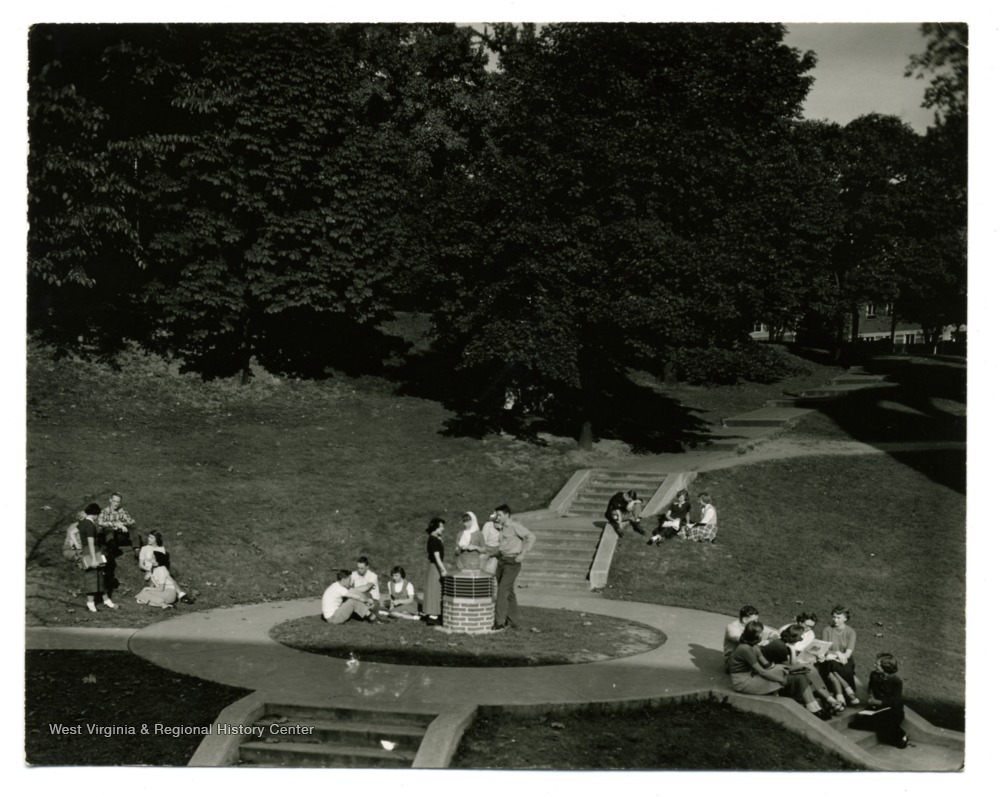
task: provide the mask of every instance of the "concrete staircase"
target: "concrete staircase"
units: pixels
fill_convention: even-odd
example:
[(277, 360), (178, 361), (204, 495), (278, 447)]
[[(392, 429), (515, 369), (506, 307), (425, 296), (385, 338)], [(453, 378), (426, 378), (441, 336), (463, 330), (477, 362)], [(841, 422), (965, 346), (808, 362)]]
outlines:
[[(268, 702), (264, 714), (252, 723), (252, 727), (261, 729), (262, 737), (249, 736), (239, 744), (238, 761), (241, 766), (341, 768), (348, 767), (375, 768), (408, 768), (412, 766), (428, 726), (437, 714), (411, 711), (374, 710), (355, 708), (302, 706)], [(295, 735), (281, 732), (296, 726), (312, 727), (312, 733)]]
[(648, 504), (649, 500), (656, 492), (664, 480), (663, 474), (636, 472), (620, 470), (601, 469), (592, 471), (590, 478), (575, 496), (565, 514), (576, 517), (585, 516), (601, 522), (602, 529), (604, 515), (608, 502), (613, 494), (621, 490), (635, 489), (643, 501)]
[(902, 749), (880, 743), (874, 732), (866, 730), (856, 730), (848, 727), (860, 709), (849, 709), (825, 723), (828, 728), (843, 736), (846, 740), (874, 759), (872, 763), (882, 770), (897, 771), (960, 771), (964, 765), (964, 735), (934, 727), (907, 708), (903, 726), (913, 747)]
[[(588, 591), (594, 587), (590, 577), (606, 525), (604, 515), (610, 496), (621, 490), (635, 489), (646, 505), (658, 494), (666, 478), (663, 474), (609, 469), (592, 470), (570, 497), (546, 517), (525, 518), (525, 523), (536, 535), (535, 547), (525, 562), (517, 582), (519, 589), (531, 589)], [(626, 534), (635, 534), (626, 523)]]

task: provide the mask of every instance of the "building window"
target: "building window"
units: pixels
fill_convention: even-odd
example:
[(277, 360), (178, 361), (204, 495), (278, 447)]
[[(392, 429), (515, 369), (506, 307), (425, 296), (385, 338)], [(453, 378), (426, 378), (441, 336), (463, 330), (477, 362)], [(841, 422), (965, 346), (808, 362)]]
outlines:
[(753, 326), (752, 333), (766, 333), (767, 331), (766, 326), (760, 322), (756, 322)]
[(876, 305), (873, 303), (868, 303), (866, 307), (866, 317), (870, 319), (876, 317)]

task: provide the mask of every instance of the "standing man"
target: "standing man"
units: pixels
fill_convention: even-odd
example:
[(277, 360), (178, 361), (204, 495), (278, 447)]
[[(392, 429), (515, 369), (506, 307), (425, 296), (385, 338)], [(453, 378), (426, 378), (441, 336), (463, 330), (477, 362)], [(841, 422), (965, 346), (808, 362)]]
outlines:
[(103, 528), (110, 537), (109, 541), (112, 545), (112, 549), (118, 549), (123, 550), (131, 547), (135, 557), (138, 561), (138, 554), (143, 542), (136, 527), (136, 523), (122, 506), (122, 496), (118, 493), (112, 493), (109, 500), (109, 505), (102, 510), (98, 518), (98, 525)]
[(516, 580), (519, 574), (524, 557), (534, 546), (536, 537), (530, 530), (512, 520), (510, 507), (504, 503), (496, 508), (494, 524), (499, 534), (499, 550), (497, 571), (496, 575), (498, 582), (495, 621), (492, 630), (501, 630), (506, 627), (517, 628), (518, 606), (516, 595)]

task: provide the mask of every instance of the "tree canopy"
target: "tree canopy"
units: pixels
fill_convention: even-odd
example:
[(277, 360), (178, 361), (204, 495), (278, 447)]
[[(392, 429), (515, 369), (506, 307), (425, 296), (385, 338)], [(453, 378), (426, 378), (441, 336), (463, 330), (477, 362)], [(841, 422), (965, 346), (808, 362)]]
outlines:
[(964, 318), (967, 94), (967, 31), (963, 25), (924, 26), (929, 48), (907, 67), (913, 76), (931, 76), (925, 101), (939, 111), (936, 125), (923, 137), (894, 117), (870, 114), (843, 126), (800, 118), (816, 56), (787, 46), (781, 24), (490, 24), (483, 33), (451, 24), (37, 25), (29, 39), (29, 327), (62, 345), (108, 352), (128, 339), (173, 354), (207, 377), (246, 372), (253, 357), (273, 371), (313, 375), (348, 359), (380, 361), (374, 347), (382, 323), (401, 310), (433, 314), (438, 358), (450, 375), (449, 401), (494, 427), (506, 405), (587, 426), (630, 368), (682, 371), (700, 360), (736, 363), (760, 353), (745, 347), (753, 323), (789, 331), (812, 319), (834, 337), (863, 300), (886, 301), (934, 335)]

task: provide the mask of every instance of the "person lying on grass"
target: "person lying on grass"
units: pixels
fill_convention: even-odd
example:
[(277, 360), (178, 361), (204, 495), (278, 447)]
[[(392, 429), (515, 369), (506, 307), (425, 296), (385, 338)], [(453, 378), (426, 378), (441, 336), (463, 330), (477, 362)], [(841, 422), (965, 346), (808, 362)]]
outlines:
[(378, 622), (377, 613), (368, 607), (365, 594), (350, 588), (351, 578), (351, 571), (342, 569), (337, 571), (336, 579), (325, 591), (321, 600), (321, 611), (324, 620), (331, 624), (341, 624), (355, 616), (368, 622)]
[(740, 693), (754, 695), (777, 695), (794, 699), (801, 704), (818, 719), (825, 720), (830, 718), (830, 714), (821, 708), (816, 701), (807, 676), (803, 673), (794, 671), (788, 665), (775, 665), (766, 658), (759, 647), (763, 632), (763, 625), (758, 621), (751, 621), (746, 625), (738, 645), (731, 656), (729, 672), (734, 689)]

